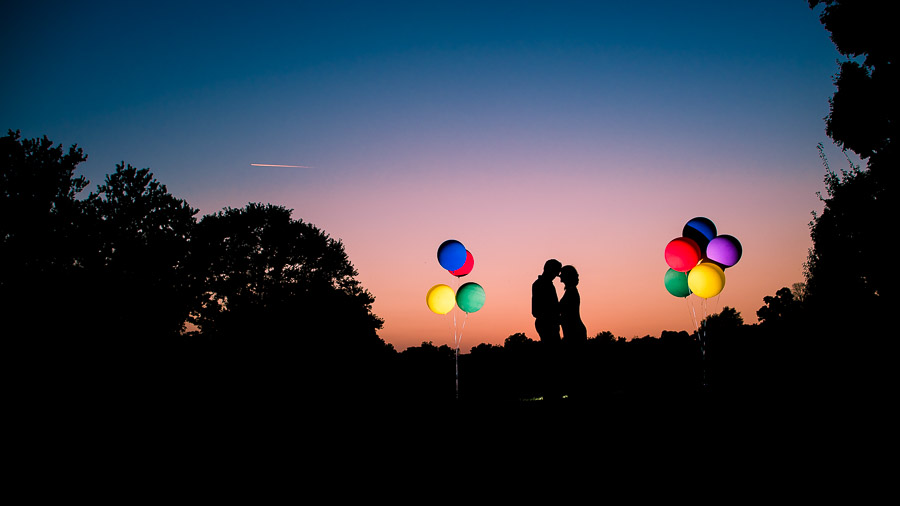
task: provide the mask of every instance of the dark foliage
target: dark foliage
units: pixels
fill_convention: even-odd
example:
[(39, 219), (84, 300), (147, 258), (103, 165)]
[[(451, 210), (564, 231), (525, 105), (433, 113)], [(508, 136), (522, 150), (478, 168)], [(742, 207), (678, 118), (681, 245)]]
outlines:
[(850, 303), (849, 313), (865, 312), (865, 318), (882, 313), (890, 305), (896, 303), (896, 278), (887, 267), (891, 248), (891, 235), (886, 231), (896, 198), (898, 113), (900, 109), (897, 91), (900, 87), (896, 66), (897, 48), (893, 28), (895, 22), (892, 6), (884, 2), (825, 0), (809, 0), (810, 8), (821, 6), (820, 19), (838, 50), (849, 59), (842, 62), (835, 80), (836, 87), (826, 125), (827, 134), (840, 146), (859, 155), (866, 163), (865, 170), (851, 163), (849, 170), (833, 171), (819, 148), (826, 169), (824, 209), (811, 223), (812, 249), (809, 256), (807, 282), (810, 307), (818, 307), (823, 316), (836, 312), (824, 308), (839, 299)]
[(85, 234), (92, 248), (84, 261), (84, 269), (91, 277), (91, 306), (100, 310), (111, 334), (108, 339), (171, 340), (183, 331), (190, 307), (192, 287), (189, 283), (187, 268), (191, 233), (195, 223), (194, 216), (197, 212), (184, 201), (169, 194), (165, 186), (155, 179), (148, 169), (137, 169), (122, 162), (84, 203), (87, 223)]
[(292, 219), (290, 210), (274, 205), (249, 204), (243, 209), (230, 209), (202, 218), (193, 234), (190, 268), (197, 291), (191, 321), (199, 328), (198, 337), (224, 347), (244, 365), (240, 381), (242, 386), (278, 394), (286, 388), (301, 388), (305, 395), (343, 397), (376, 396), (384, 386), (385, 360), (390, 360), (394, 350), (376, 335), (383, 322), (370, 312), (374, 297), (362, 287), (340, 241), (334, 240), (311, 224)]
[(77, 336), (79, 329), (88, 333), (96, 324), (80, 311), (81, 286), (88, 281), (83, 261), (91, 251), (83, 239), (86, 222), (83, 202), (75, 198), (88, 184), (88, 180), (74, 175), (77, 165), (87, 159), (82, 150), (73, 145), (66, 153), (61, 145), (55, 146), (46, 136), (41, 139), (22, 139), (19, 132), (10, 131), (0, 141), (0, 257), (3, 267), (0, 271), (0, 323), (10, 371), (19, 387), (39, 386), (49, 382), (48, 375), (57, 370), (70, 370), (74, 351), (82, 349), (84, 344)]
[(16, 365), (17, 380), (35, 390), (92, 405), (153, 402), (204, 403), (304, 395), (310, 398), (375, 398), (391, 388), (396, 352), (376, 335), (383, 322), (370, 312), (374, 297), (361, 286), (341, 244), (311, 225), (291, 218), (289, 209), (269, 205), (249, 204), (245, 209), (228, 209), (195, 222), (196, 210), (172, 195), (148, 170), (121, 164), (84, 200), (77, 197), (89, 182), (75, 175), (75, 168), (87, 158), (74, 145), (66, 154), (47, 139), (23, 140), (13, 131), (0, 140), (0, 208), (2, 212), (0, 254), (6, 268), (0, 272), (3, 335)]
[(839, 51), (849, 59), (840, 64), (826, 126), (827, 134), (842, 148), (856, 153), (866, 164), (864, 170), (850, 162), (849, 170), (833, 171), (824, 156), (826, 193), (822, 198), (824, 209), (810, 224), (813, 244), (808, 258), (805, 300), (802, 305), (805, 336), (815, 336), (815, 348), (797, 338), (793, 344), (797, 358), (805, 354), (811, 358), (808, 376), (828, 379), (826, 390), (850, 396), (881, 390), (888, 381), (889, 364), (883, 361), (895, 348), (889, 339), (881, 337), (890, 326), (890, 310), (897, 305), (896, 276), (888, 263), (892, 247), (890, 217), (896, 203), (898, 162), (896, 149), (900, 82), (897, 77), (893, 6), (889, 3), (839, 0), (809, 0), (810, 8), (821, 6), (820, 19)]
[(61, 295), (56, 291), (67, 285), (80, 268), (86, 252), (80, 237), (84, 225), (84, 203), (74, 197), (90, 183), (82, 177), (74, 175), (77, 165), (87, 159), (82, 150), (73, 145), (64, 155), (61, 145), (55, 147), (46, 136), (41, 139), (21, 139), (19, 131), (9, 133), (0, 139), (0, 250), (0, 259), (6, 268), (0, 270), (0, 285), (5, 296), (3, 310), (5, 315), (37, 317), (33, 312), (21, 313), (23, 309), (32, 306), (36, 300), (45, 300), (48, 294)]
[(408, 348), (400, 354), (398, 364), (399, 383), (395, 392), (391, 393), (390, 397), (405, 404), (420, 405), (426, 405), (445, 404), (452, 401), (456, 398), (455, 371), (455, 350), (446, 345), (436, 346), (430, 342), (423, 342), (421, 346)]
[(900, 86), (896, 65), (898, 46), (895, 41), (893, 7), (889, 2), (834, 0), (809, 0), (810, 8), (821, 6), (820, 19), (839, 52), (848, 58), (841, 66), (835, 79), (836, 91), (831, 100), (831, 111), (826, 121), (828, 134), (835, 142), (865, 158), (876, 157), (874, 170), (896, 172), (897, 166), (881, 166), (877, 156), (889, 152), (896, 153), (898, 100), (896, 91)]
[[(562, 360), (564, 403), (580, 405), (591, 405), (625, 397), (645, 400), (649, 402), (669, 397), (682, 398), (700, 395), (703, 388), (700, 350), (697, 335), (692, 336), (684, 332), (664, 332), (660, 338), (646, 337), (627, 341), (606, 332), (564, 350)], [(522, 332), (508, 336), (503, 347), (483, 344), (472, 348), (469, 354), (461, 356), (459, 396), (462, 401), (482, 403), (542, 402), (548, 371), (546, 343), (529, 339)]]

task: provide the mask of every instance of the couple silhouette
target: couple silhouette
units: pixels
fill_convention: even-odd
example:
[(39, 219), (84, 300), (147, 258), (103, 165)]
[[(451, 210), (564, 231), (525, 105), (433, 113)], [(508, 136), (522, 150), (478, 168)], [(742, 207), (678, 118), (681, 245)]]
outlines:
[[(586, 342), (587, 332), (580, 316), (580, 296), (577, 288), (579, 277), (576, 269), (570, 265), (563, 266), (556, 258), (545, 261), (543, 272), (532, 285), (532, 313), (535, 319), (535, 327), (544, 349), (545, 361), (545, 375), (543, 396), (545, 400), (560, 400), (563, 396), (563, 376), (565, 355), (562, 348), (565, 343), (570, 351), (569, 356), (577, 348), (577, 344)], [(559, 300), (553, 280), (559, 276), (565, 288), (564, 296)], [(567, 381), (569, 389), (576, 386)], [(559, 336), (562, 329), (562, 340)]]
[[(580, 296), (577, 288), (579, 277), (576, 269), (570, 265), (563, 266), (556, 258), (545, 261), (543, 272), (532, 285), (532, 314), (535, 319), (535, 327), (541, 341), (553, 345), (560, 342), (560, 328), (562, 332), (562, 339), (567, 342), (578, 342), (586, 340), (586, 329), (580, 317)], [(564, 296), (559, 300), (553, 280), (559, 276), (565, 288)]]

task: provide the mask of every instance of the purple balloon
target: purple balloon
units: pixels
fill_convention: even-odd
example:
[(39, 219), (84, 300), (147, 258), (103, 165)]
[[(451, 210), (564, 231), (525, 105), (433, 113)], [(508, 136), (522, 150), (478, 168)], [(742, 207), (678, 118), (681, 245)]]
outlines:
[(719, 235), (712, 239), (707, 246), (706, 253), (706, 257), (710, 260), (724, 267), (730, 267), (736, 264), (740, 259), (742, 255), (742, 247), (739, 241), (735, 237), (728, 235)]

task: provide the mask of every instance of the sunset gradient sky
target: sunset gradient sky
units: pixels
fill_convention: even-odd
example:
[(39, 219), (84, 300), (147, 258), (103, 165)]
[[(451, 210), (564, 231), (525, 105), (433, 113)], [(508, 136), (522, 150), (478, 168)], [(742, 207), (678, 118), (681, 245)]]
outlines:
[(833, 167), (846, 163), (823, 131), (839, 55), (806, 0), (763, 0), (754, 2), (689, 1), (593, 2), (48, 2), (11, 4), (0, 24), (5, 64), (0, 89), (0, 127), (83, 148), (90, 158), (79, 168), (95, 188), (119, 161), (150, 169), (168, 190), (205, 214), (258, 201), (282, 205), (342, 241), (363, 285), (376, 297), (374, 312), (386, 321), (380, 336), (399, 350), (428, 340), (437, 345), (454, 343), (448, 318), (428, 311), (424, 294), (434, 283), (457, 283), (437, 262), (436, 249), (445, 239), (459, 239), (475, 256), (475, 269), (463, 281), (478, 281), (488, 294), (484, 309), (467, 317), (461, 351), (483, 342), (497, 344), (516, 331), (537, 339), (530, 313), (530, 285), (551, 256), (580, 270), (582, 314), (590, 336), (605, 330), (627, 338), (693, 328), (689, 304), (666, 293), (664, 247), (692, 217), (705, 216), (742, 242), (745, 256), (727, 272), (724, 292), (696, 311), (715, 312), (728, 305), (753, 324), (763, 297), (801, 280), (812, 211), (820, 210), (824, 171), (815, 146), (823, 142)]

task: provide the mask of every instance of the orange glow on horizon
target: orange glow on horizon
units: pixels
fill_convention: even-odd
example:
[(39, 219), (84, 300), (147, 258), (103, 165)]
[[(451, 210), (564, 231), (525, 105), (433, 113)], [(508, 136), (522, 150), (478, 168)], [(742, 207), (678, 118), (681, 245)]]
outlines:
[[(383, 198), (384, 184), (372, 181), (347, 196), (377, 214), (377, 225), (360, 225), (357, 215), (328, 206), (325, 200), (314, 200), (294, 212), (341, 238), (363, 284), (376, 298), (372, 311), (386, 322), (378, 335), (399, 350), (427, 341), (455, 346), (447, 315), (436, 315), (426, 306), (425, 295), (435, 284), (444, 283), (456, 289), (461, 282), (474, 281), (485, 287), (486, 299), (483, 309), (468, 316), (459, 351), (464, 352), (481, 343), (501, 345), (507, 336), (520, 332), (537, 341), (530, 309), (530, 286), (549, 257), (577, 267), (580, 277), (581, 315), (591, 337), (604, 330), (628, 339), (647, 335), (658, 337), (663, 330), (693, 331), (692, 303), (698, 319), (729, 306), (738, 310), (747, 324), (757, 323), (756, 312), (763, 304), (763, 297), (802, 280), (802, 268), (810, 243), (807, 220), (817, 201), (812, 191), (797, 189), (808, 182), (776, 185), (764, 178), (736, 189), (734, 181), (706, 178), (704, 188), (713, 196), (699, 202), (671, 197), (671, 185), (666, 181), (641, 186), (628, 179), (605, 188), (595, 180), (569, 182), (547, 189), (539, 179), (521, 178), (510, 184), (474, 186), (456, 199), (434, 199), (441, 182), (407, 184), (422, 188), (414, 192), (394, 189), (394, 198)], [(693, 295), (686, 301), (670, 295), (664, 287), (666, 243), (679, 234), (686, 221), (696, 216), (709, 216), (721, 230), (740, 238), (745, 253), (738, 264), (725, 270), (726, 282), (722, 293), (703, 302)], [(463, 279), (457, 278), (437, 264), (436, 251), (443, 240), (457, 239), (474, 255), (475, 269)], [(789, 215), (771, 202), (793, 201)], [(679, 190), (689, 195), (691, 182), (677, 184)], [(557, 292), (562, 297), (564, 287), (556, 280)], [(307, 210), (321, 210), (322, 218)], [(811, 197), (796, 199), (807, 191)]]

